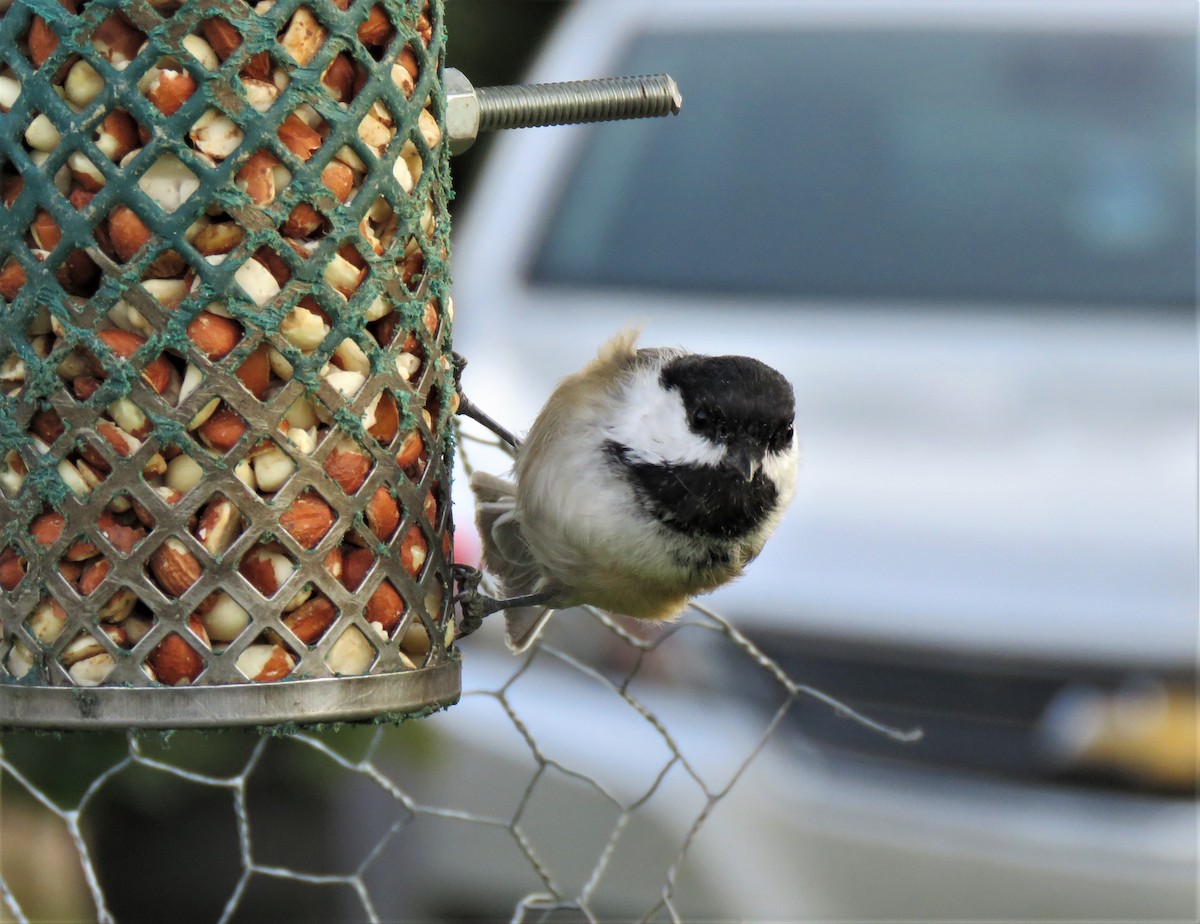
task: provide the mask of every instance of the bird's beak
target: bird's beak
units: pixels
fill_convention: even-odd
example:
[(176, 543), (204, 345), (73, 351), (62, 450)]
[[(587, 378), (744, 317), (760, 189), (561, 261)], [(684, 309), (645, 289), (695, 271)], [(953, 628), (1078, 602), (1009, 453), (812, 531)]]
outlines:
[(742, 446), (729, 446), (722, 461), (723, 466), (735, 472), (747, 482), (752, 481), (760, 467), (761, 459), (749, 448)]

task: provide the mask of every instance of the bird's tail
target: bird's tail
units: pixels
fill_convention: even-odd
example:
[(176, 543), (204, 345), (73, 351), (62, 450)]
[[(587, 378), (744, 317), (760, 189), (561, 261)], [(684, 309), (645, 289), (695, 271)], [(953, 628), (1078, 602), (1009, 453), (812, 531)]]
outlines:
[(542, 606), (516, 607), (505, 610), (505, 641), (510, 650), (516, 653), (524, 652), (533, 644), (554, 612), (553, 608)]

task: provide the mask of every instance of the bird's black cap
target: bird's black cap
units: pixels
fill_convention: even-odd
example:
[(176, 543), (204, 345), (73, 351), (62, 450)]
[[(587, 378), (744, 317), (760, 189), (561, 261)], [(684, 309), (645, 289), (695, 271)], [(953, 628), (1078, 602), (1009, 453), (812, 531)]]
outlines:
[(773, 368), (754, 358), (742, 356), (709, 356), (689, 354), (670, 360), (662, 369), (659, 377), (664, 388), (678, 390), (687, 412), (689, 428), (716, 442), (727, 444), (746, 442), (766, 448), (783, 449), (792, 439), (791, 429), (795, 410), (794, 392), (788, 380)]

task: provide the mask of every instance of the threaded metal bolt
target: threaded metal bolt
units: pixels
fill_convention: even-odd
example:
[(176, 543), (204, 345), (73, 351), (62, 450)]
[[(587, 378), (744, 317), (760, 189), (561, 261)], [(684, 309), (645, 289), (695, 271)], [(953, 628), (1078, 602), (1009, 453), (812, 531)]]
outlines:
[(683, 97), (674, 79), (665, 74), (634, 77), (604, 78), (556, 83), (474, 88), (461, 72), (448, 67), (444, 72), (447, 101), (446, 118), (451, 154), (468, 149), (481, 131), (665, 116), (679, 113)]

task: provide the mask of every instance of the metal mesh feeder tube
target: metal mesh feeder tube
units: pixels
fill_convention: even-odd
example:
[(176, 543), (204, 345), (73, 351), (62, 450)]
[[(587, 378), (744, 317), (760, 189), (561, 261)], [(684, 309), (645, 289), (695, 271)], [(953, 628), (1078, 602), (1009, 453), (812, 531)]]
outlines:
[(444, 41), (440, 0), (311, 0), (115, 3), (105, 0), (0, 0), (0, 355), (0, 726), (75, 728), (299, 724), (418, 714), (450, 704), (459, 694), (459, 663), (449, 644), (451, 603), (448, 419), (454, 409), (447, 266), (449, 172), (441, 69)]

